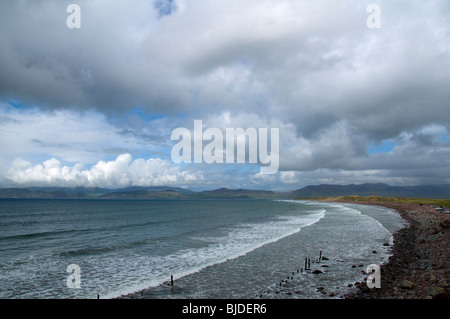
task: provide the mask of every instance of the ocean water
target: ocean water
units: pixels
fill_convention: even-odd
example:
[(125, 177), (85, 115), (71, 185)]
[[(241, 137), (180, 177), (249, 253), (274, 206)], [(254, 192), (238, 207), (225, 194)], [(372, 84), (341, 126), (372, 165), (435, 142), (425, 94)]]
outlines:
[[(144, 298), (339, 298), (350, 289), (348, 285), (367, 277), (364, 272), (369, 264), (383, 265), (389, 257), (389, 246), (382, 245), (387, 242), (392, 244), (392, 233), (404, 226), (403, 220), (393, 210), (372, 206), (281, 200), (215, 200), (163, 201), (91, 200), (0, 200), (0, 298), (108, 298), (125, 297)], [(304, 271), (305, 257), (310, 259), (311, 271)], [(79, 273), (68, 270), (68, 265), (78, 265)], [(74, 288), (74, 275), (79, 277), (79, 288)], [(320, 252), (328, 259), (318, 262)], [(172, 275), (174, 279), (174, 286), (167, 285)], [(312, 270), (321, 270), (321, 274), (313, 274)]]

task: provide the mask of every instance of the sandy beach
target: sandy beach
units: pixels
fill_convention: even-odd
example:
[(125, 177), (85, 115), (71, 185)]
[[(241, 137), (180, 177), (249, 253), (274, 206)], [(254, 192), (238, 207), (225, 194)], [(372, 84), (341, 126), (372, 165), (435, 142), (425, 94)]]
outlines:
[(365, 281), (356, 283), (357, 292), (345, 296), (346, 299), (448, 299), (450, 295), (450, 245), (450, 216), (439, 212), (427, 205), (381, 202), (359, 202), (357, 204), (378, 205), (394, 209), (411, 225), (399, 230), (394, 235), (394, 244), (392, 248), (392, 255), (387, 263), (381, 266), (381, 288), (375, 288), (369, 289)]

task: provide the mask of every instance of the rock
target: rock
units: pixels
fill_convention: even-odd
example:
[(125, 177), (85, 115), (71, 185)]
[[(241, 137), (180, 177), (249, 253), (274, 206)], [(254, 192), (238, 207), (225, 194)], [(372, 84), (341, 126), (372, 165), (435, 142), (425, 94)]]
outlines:
[(363, 267), (363, 264), (359, 264), (358, 267)]
[(356, 268), (356, 265), (352, 265), (351, 268)]
[(445, 220), (441, 222), (441, 227), (445, 229), (446, 229), (450, 228), (450, 222), (449, 220)]
[(450, 286), (444, 278), (440, 280), (439, 279), (438, 285), (439, 287), (446, 288), (450, 288)]
[(437, 279), (435, 275), (434, 274), (430, 274), (428, 280), (428, 282), (432, 283), (436, 283), (437, 281)]
[(322, 287), (318, 287), (317, 290), (318, 292), (323, 290), (326, 288)]
[(322, 260), (330, 260), (326, 257), (322, 257)]
[(427, 295), (431, 297), (433, 299), (443, 299), (447, 298), (447, 293), (445, 289), (441, 287), (430, 287), (427, 291)]
[(316, 274), (320, 274), (323, 272), (319, 270), (315, 270), (311, 273)]
[(372, 251), (373, 254), (377, 254), (377, 251), (375, 250)]
[(404, 280), (399, 283), (399, 287), (405, 289), (411, 289), (414, 285), (414, 283), (410, 281), (406, 280)]
[(390, 244), (386, 242), (382, 244), (384, 245), (382, 246), (389, 246)]

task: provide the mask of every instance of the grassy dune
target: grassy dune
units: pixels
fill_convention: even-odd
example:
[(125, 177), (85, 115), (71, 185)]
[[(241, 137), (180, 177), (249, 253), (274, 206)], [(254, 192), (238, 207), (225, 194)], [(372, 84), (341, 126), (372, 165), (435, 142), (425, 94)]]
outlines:
[(312, 198), (308, 198), (311, 199), (327, 201), (337, 201), (360, 202), (381, 202), (402, 203), (418, 204), (431, 205), (435, 205), (439, 206), (450, 207), (450, 199), (436, 199), (414, 198), (388, 197), (376, 196), (358, 196), (355, 195), (351, 196), (328, 197)]

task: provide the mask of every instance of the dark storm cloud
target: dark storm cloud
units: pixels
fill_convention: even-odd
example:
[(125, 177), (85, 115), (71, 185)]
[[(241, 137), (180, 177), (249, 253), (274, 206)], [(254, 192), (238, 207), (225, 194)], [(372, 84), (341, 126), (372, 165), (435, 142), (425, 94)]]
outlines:
[(249, 2), (245, 6), (234, 1), (210, 3), (195, 1), (178, 5), (172, 1), (138, 1), (132, 5), (125, 2), (79, 1), (82, 11), (82, 29), (67, 29), (65, 22), (67, 1), (9, 1), (1, 3), (0, 95), (51, 107), (97, 108), (103, 112), (123, 112), (138, 106), (165, 114), (217, 112), (217, 108), (243, 109), (296, 122), (300, 133), (309, 136), (321, 128), (344, 118), (361, 131), (379, 139), (395, 136), (405, 129), (414, 129), (437, 120), (448, 121), (450, 116), (445, 110), (450, 94), (445, 84), (449, 82), (449, 60), (448, 5), (441, 1), (394, 4), (381, 0), (383, 23), (381, 29), (373, 30), (366, 27), (366, 6), (359, 1), (273, 2)]
[(141, 104), (150, 109), (174, 109), (183, 104), (178, 96), (170, 94), (173, 87), (167, 87), (164, 83), (165, 74), (155, 74), (151, 64), (159, 61), (147, 61), (139, 53), (141, 33), (147, 33), (157, 19), (157, 11), (151, 1), (138, 1), (134, 7), (122, 2), (98, 1), (94, 2), (78, 1), (81, 8), (81, 29), (68, 29), (65, 22), (69, 14), (65, 10), (70, 1), (3, 1), (0, 5), (1, 24), (0, 40), (2, 44), (0, 51), (0, 95), (5, 98), (17, 98), (25, 104), (35, 104), (52, 108), (75, 107), (88, 109), (95, 108), (106, 113), (125, 111)]

